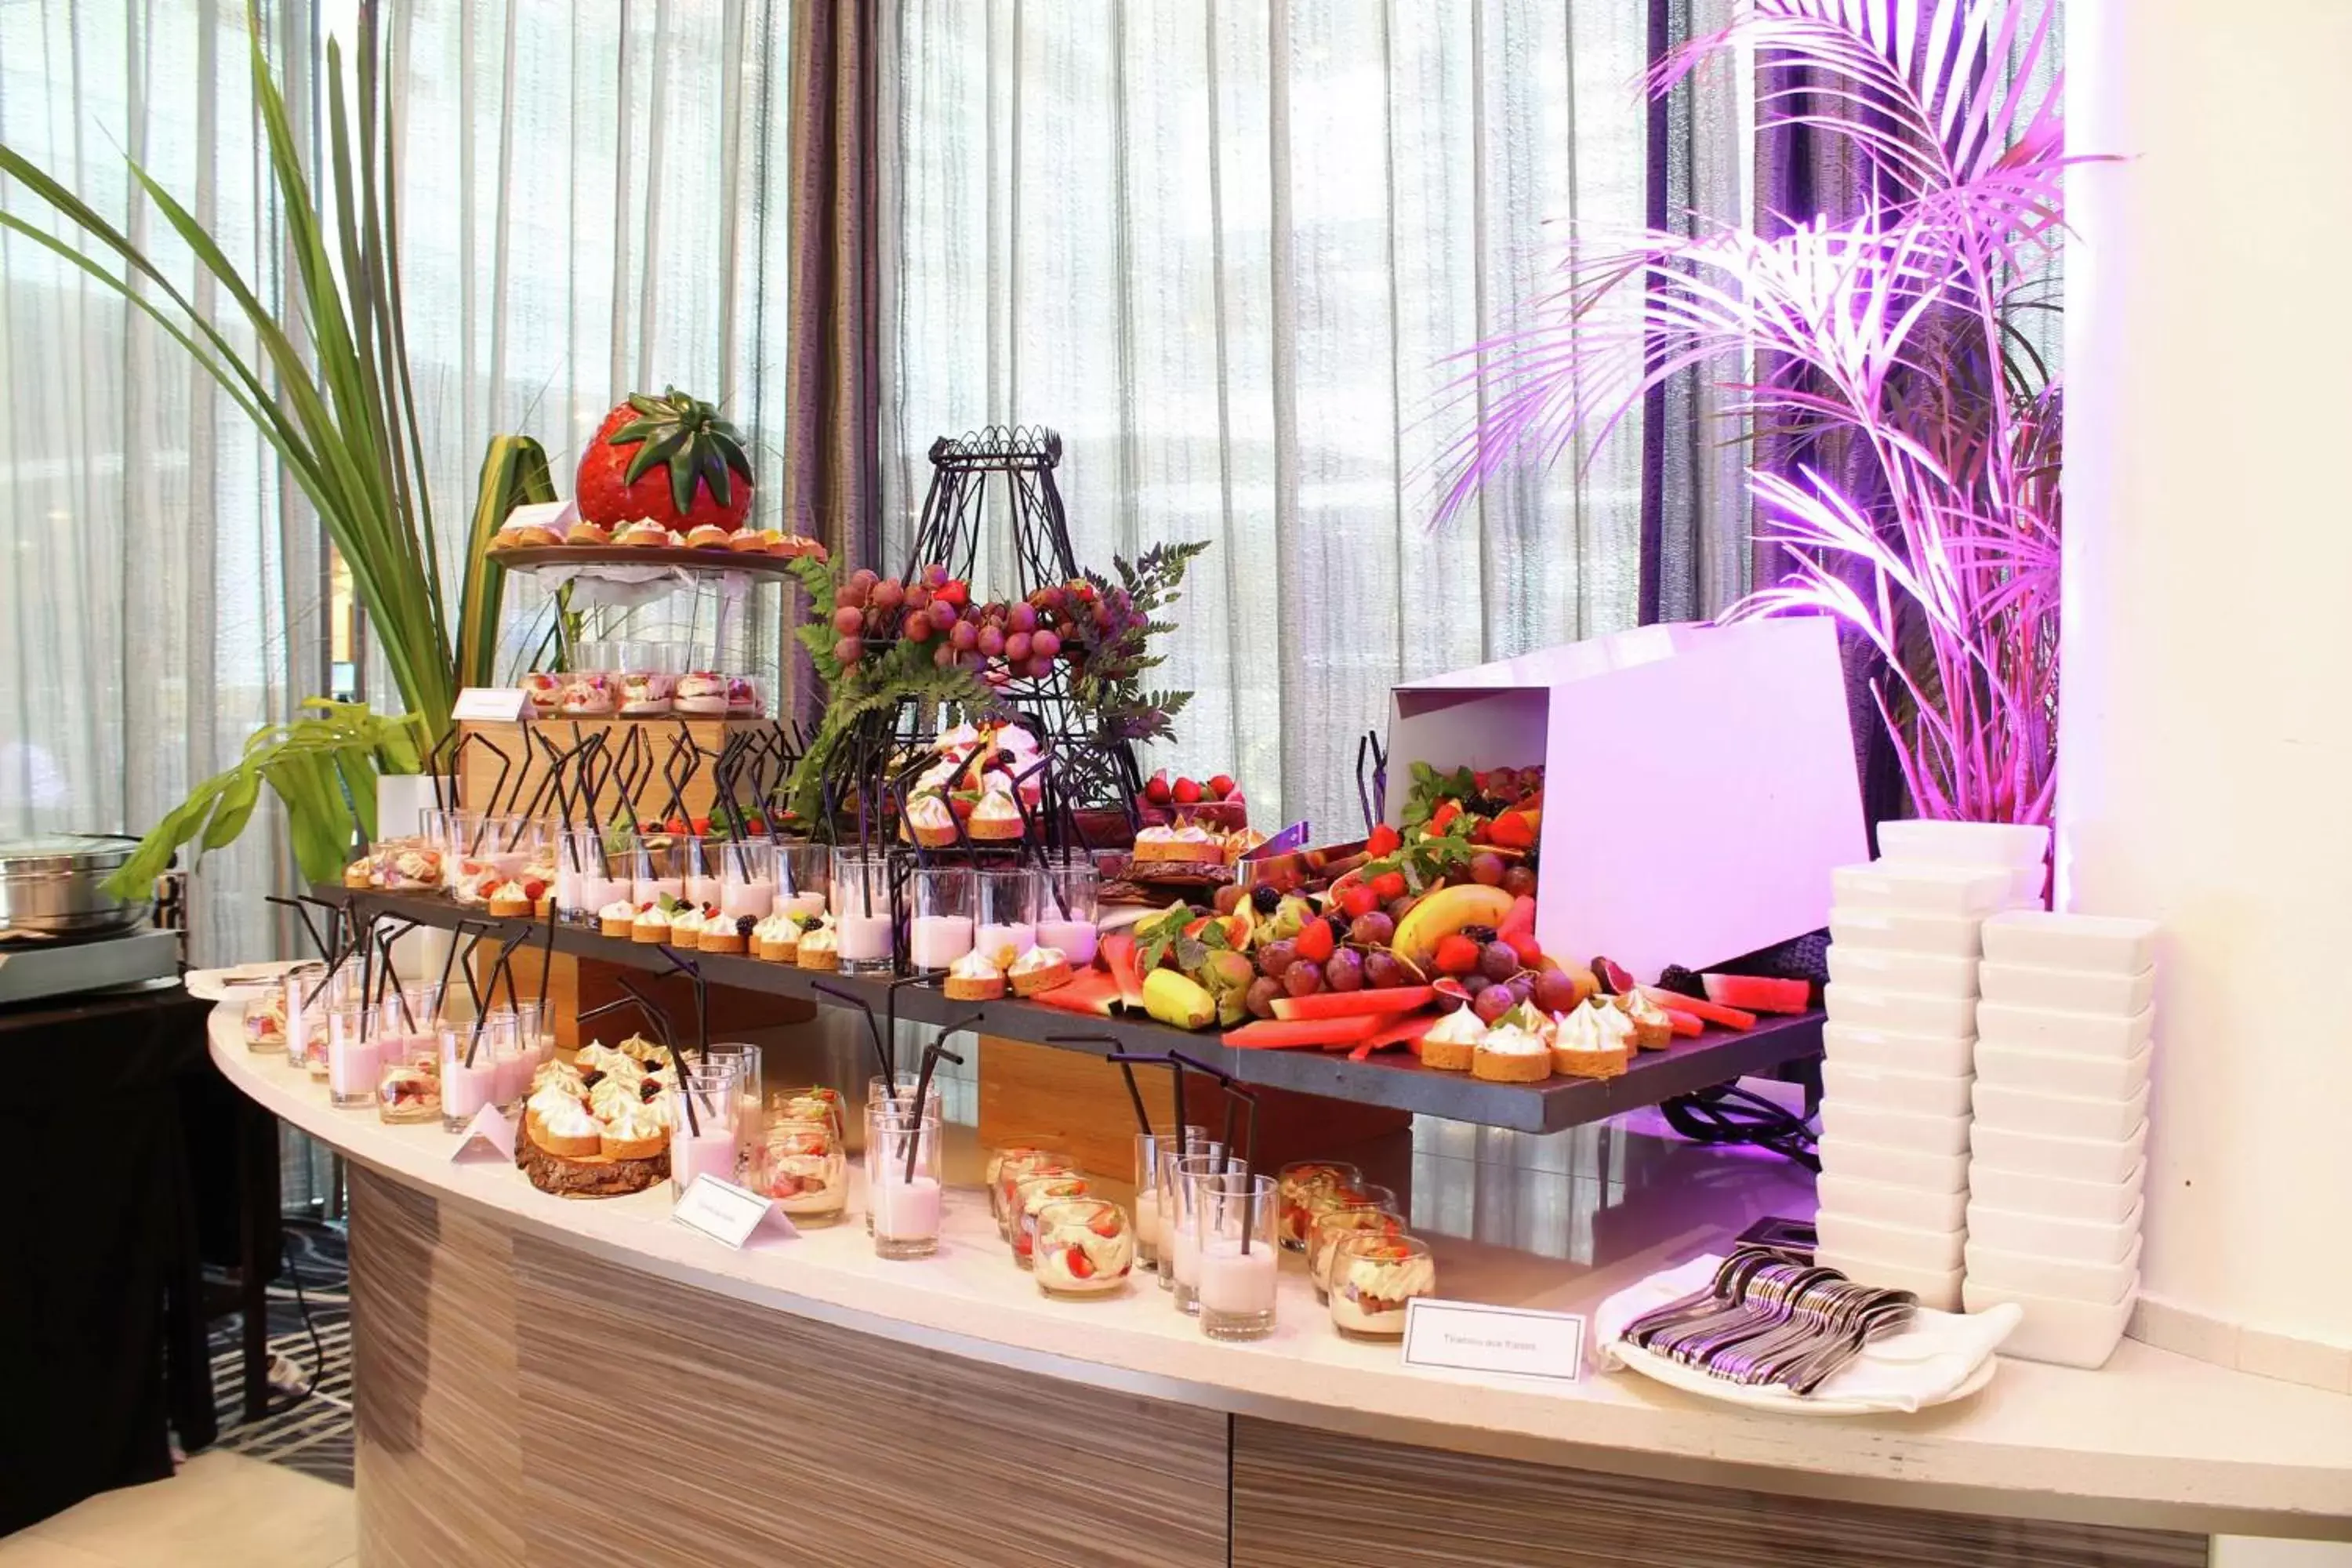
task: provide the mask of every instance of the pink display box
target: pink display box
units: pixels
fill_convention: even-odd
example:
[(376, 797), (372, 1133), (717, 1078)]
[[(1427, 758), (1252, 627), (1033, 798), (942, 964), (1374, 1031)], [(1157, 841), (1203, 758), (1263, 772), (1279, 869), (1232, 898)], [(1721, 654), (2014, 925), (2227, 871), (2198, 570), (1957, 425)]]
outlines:
[(1416, 760), (1439, 768), (1546, 765), (1538, 934), (1546, 953), (1579, 963), (1604, 953), (1648, 981), (1670, 962), (1703, 968), (1826, 925), (1832, 868), (1867, 859), (1867, 846), (1834, 627), (1825, 617), (1781, 617), (1721, 626), (1695, 623), (1656, 626), (1547, 649), (1393, 688), (1388, 763), (1390, 820), (1401, 813)]

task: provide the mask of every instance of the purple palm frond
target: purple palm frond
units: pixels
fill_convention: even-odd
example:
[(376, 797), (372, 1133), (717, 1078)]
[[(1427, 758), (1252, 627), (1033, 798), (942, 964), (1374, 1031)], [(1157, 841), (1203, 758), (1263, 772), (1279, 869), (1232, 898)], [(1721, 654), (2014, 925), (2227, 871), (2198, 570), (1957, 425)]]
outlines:
[(1648, 73), (1653, 93), (1752, 51), (1760, 121), (1808, 127), (1846, 141), (1868, 173), (1851, 220), (1796, 213), (1770, 238), (1740, 226), (1700, 226), (1696, 235), (1653, 232), (1613, 252), (1571, 245), (1554, 289), (1531, 303), (1531, 326), (1475, 347), (1454, 391), (1478, 411), (1447, 452), (1441, 525), (1505, 469), (1601, 446), (1663, 382), (1696, 371), (1729, 390), (1739, 426), (1868, 458), (1866, 497), (1843, 495), (1812, 468), (1748, 475), (1763, 531), (1793, 564), (1730, 614), (1832, 614), (1866, 638), (1886, 666), (1874, 691), (1917, 808), (1935, 816), (2046, 822), (2051, 805), (2057, 692), (2060, 391), (2015, 324), (2027, 310), (2046, 309), (2045, 270), (2063, 233), (2062, 78), (2047, 68), (2053, 11), (2047, 0), (1744, 0), (1730, 25), (1668, 53)]

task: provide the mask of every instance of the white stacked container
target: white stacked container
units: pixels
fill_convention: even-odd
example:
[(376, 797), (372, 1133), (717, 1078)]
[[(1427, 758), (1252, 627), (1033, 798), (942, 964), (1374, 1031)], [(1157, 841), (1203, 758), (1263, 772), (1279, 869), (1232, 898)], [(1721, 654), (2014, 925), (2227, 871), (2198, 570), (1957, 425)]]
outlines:
[(2023, 1358), (2095, 1368), (2105, 1362), (2123, 1333), (2137, 1288), (2152, 1037), (2155, 929), (2152, 922), (2015, 910), (1984, 922), (1969, 1198), (1965, 1301), (1970, 1311), (2005, 1301), (2021, 1306), (2025, 1317), (2001, 1350)]
[(2008, 864), (1895, 858), (1886, 824), (1880, 829), (1887, 858), (1834, 871), (1822, 1082), (1818, 1261), (1866, 1283), (1913, 1290), (1925, 1306), (1952, 1311), (1960, 1309), (1980, 923), (1986, 915), (2007, 907), (2019, 879)]

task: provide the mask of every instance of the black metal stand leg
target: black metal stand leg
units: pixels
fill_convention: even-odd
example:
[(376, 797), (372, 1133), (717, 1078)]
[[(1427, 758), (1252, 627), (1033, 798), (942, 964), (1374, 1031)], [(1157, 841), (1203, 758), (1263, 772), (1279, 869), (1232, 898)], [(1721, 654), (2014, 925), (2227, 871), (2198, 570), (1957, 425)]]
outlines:
[(237, 1141), (238, 1189), (240, 1199), (239, 1292), (242, 1319), (241, 1342), (244, 1418), (251, 1422), (268, 1415), (270, 1398), (268, 1308), (268, 1286), (278, 1269), (278, 1119), (248, 1102)]

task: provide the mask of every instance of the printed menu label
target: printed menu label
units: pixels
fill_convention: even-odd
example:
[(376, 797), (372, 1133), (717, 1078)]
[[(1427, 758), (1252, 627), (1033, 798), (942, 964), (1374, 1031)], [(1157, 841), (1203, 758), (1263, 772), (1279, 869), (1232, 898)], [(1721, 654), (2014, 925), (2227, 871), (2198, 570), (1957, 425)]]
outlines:
[(517, 722), (523, 719), (529, 709), (528, 694), (520, 688), (468, 688), (461, 690), (452, 709), (452, 717), (457, 721), (478, 722)]
[(797, 1237), (797, 1228), (775, 1201), (706, 1173), (698, 1176), (674, 1205), (672, 1217), (733, 1249), (740, 1249), (762, 1233), (786, 1237)]
[(1429, 1369), (1577, 1381), (1581, 1373), (1585, 1324), (1582, 1315), (1421, 1298), (1409, 1301), (1402, 1356), (1405, 1364)]
[(476, 1163), (495, 1159), (510, 1165), (513, 1162), (517, 1126), (494, 1105), (487, 1105), (480, 1110), (467, 1125), (451, 1156), (452, 1163)]

